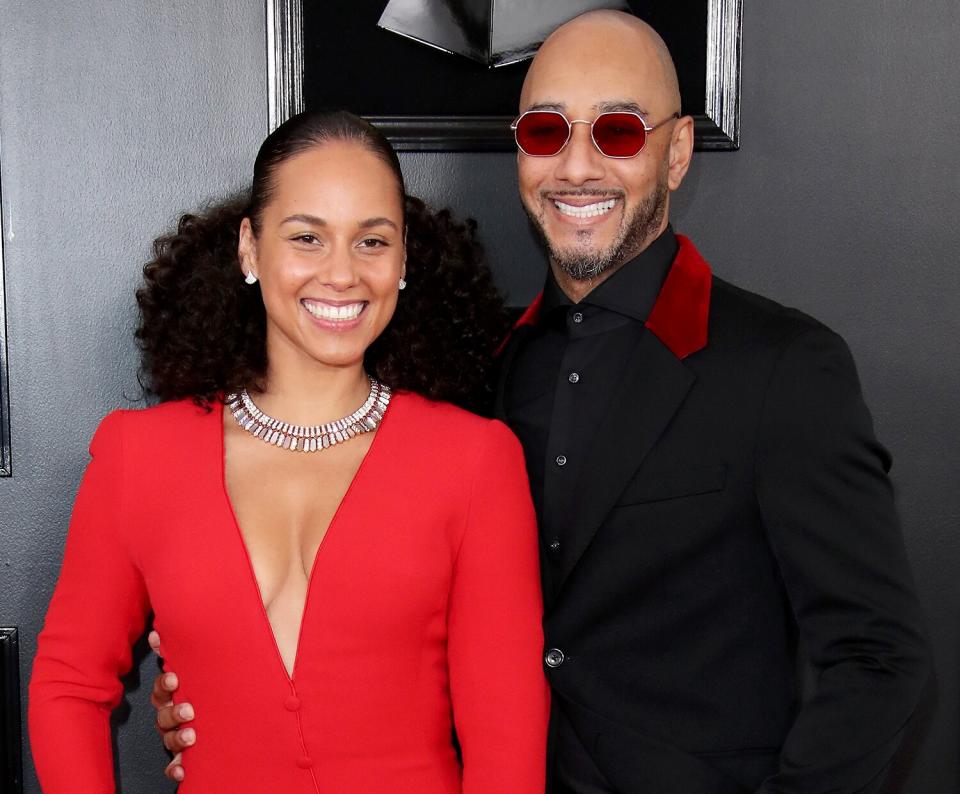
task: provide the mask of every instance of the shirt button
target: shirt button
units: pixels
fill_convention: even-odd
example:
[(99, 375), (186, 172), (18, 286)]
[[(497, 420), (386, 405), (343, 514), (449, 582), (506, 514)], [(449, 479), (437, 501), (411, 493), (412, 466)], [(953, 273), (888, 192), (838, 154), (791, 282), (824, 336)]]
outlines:
[(575, 312), (572, 317), (574, 323), (578, 324), (582, 323), (583, 319), (583, 314), (579, 312)]
[(554, 539), (549, 545), (549, 549), (554, 552), (559, 552), (561, 545), (559, 539)]
[(568, 381), (572, 384), (578, 383), (580, 379), (580, 375), (576, 372), (571, 372), (568, 377)]
[(285, 709), (292, 712), (295, 712), (299, 710), (301, 706), (301, 700), (297, 696), (291, 695), (284, 698), (283, 704)]
[(308, 769), (312, 768), (313, 764), (312, 759), (307, 756), (299, 756), (296, 760), (296, 766), (302, 769)]
[(567, 461), (566, 456), (561, 454), (556, 457), (555, 461), (558, 466), (562, 467), (566, 465)]
[(563, 653), (560, 649), (554, 648), (548, 651), (545, 655), (545, 662), (548, 667), (553, 668), (558, 668), (564, 661), (565, 657)]

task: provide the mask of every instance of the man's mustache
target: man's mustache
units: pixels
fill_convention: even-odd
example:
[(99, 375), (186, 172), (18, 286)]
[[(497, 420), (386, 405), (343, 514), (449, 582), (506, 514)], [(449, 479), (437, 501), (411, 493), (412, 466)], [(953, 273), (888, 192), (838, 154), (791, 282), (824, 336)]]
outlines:
[(553, 190), (544, 190), (540, 192), (541, 198), (576, 197), (593, 197), (616, 198), (621, 198), (626, 194), (621, 190), (583, 189), (579, 190), (563, 190), (559, 191)]

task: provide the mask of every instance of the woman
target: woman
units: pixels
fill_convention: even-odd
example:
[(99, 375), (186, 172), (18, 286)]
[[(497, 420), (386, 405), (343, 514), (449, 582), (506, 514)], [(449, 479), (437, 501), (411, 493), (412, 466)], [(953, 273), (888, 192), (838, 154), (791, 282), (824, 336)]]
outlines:
[[(30, 689), (30, 738), (41, 783), (47, 794), (113, 791), (109, 714), (123, 696), (119, 678), (131, 666), (131, 648), (152, 611), (167, 660), (182, 677), (178, 697), (196, 705), (195, 728), (204, 741), (183, 754), (186, 792), (542, 793), (548, 694), (540, 669), (541, 629), (535, 526), (519, 444), (504, 426), (428, 398), (466, 398), (485, 377), (481, 364), (494, 345), (499, 309), (470, 235), (406, 198), (397, 157), (379, 131), (350, 114), (337, 112), (296, 116), (267, 137), (257, 157), (250, 199), (182, 219), (178, 233), (158, 241), (139, 296), (145, 375), (162, 404), (144, 411), (116, 411), (103, 421), (91, 443), (92, 460), (77, 496), (61, 575), (41, 634)], [(237, 714), (235, 696), (253, 672), (256, 692)], [(462, 749), (462, 764), (451, 739), (454, 729)]]

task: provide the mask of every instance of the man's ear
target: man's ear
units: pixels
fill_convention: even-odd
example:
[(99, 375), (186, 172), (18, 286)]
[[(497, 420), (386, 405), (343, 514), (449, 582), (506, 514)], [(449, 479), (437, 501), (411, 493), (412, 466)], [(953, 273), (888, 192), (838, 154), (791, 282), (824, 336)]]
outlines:
[(693, 156), (694, 140), (694, 119), (690, 116), (682, 116), (673, 127), (670, 143), (668, 169), (668, 188), (673, 191), (679, 188), (689, 168)]
[(241, 223), (238, 238), (238, 259), (241, 270), (241, 275), (246, 276), (252, 273), (252, 275), (258, 277), (258, 273), (256, 243), (256, 239), (249, 218), (244, 217)]

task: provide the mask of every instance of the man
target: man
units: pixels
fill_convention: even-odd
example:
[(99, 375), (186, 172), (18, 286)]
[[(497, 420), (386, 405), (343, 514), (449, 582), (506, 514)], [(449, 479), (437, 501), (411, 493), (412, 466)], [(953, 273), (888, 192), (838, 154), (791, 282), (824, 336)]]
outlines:
[[(525, 79), (516, 126), (521, 200), (549, 251), (550, 267), (543, 293), (526, 313), (503, 350), (497, 409), (523, 442), (540, 523), (545, 611), (545, 668), (554, 697), (549, 786), (553, 794), (616, 792), (690, 794), (870, 792), (878, 789), (928, 674), (919, 614), (886, 475), (890, 458), (875, 439), (848, 349), (839, 337), (812, 319), (716, 279), (689, 240), (674, 235), (669, 223), (670, 193), (680, 187), (693, 153), (693, 120), (682, 116), (675, 72), (665, 45), (651, 28), (627, 14), (594, 11), (562, 26), (543, 44)], [(795, 672), (798, 640), (814, 670), (813, 689), (801, 704)], [(180, 721), (161, 676), (154, 690), (161, 726), (172, 730)], [(179, 751), (182, 735), (169, 730), (167, 746)]]

